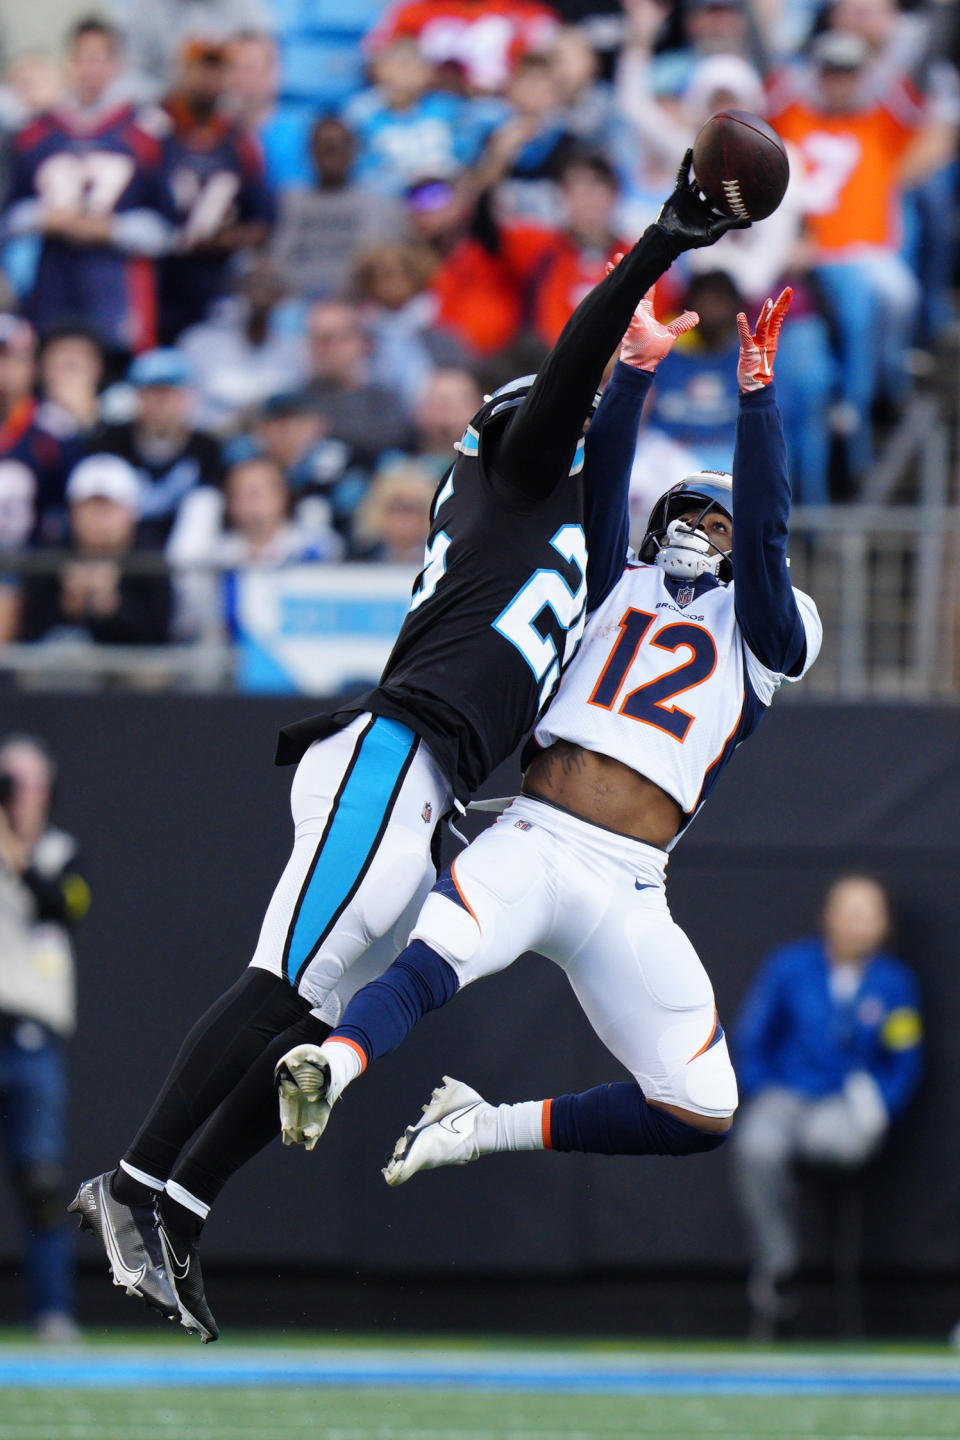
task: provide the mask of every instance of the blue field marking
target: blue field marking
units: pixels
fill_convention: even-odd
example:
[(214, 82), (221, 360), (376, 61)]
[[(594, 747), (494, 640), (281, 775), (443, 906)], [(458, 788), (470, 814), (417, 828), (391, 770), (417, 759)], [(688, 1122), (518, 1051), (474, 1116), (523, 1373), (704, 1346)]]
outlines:
[(572, 1352), (568, 1355), (461, 1354), (438, 1352), (424, 1354), (356, 1351), (265, 1355), (262, 1350), (230, 1349), (217, 1355), (95, 1348), (82, 1353), (40, 1354), (26, 1346), (0, 1349), (0, 1387), (94, 1389), (246, 1387), (335, 1387), (444, 1389), (611, 1394), (753, 1395), (960, 1396), (960, 1360), (924, 1361), (885, 1358), (797, 1362), (772, 1356), (765, 1364), (746, 1357), (690, 1358), (672, 1365), (662, 1357), (595, 1356)]

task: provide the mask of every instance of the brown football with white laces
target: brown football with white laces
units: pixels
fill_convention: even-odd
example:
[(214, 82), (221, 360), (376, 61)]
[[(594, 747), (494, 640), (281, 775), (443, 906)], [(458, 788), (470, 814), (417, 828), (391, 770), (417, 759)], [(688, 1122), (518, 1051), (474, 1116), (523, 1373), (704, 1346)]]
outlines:
[(698, 132), (693, 148), (693, 173), (699, 187), (714, 206), (724, 214), (752, 221), (762, 220), (774, 212), (782, 201), (789, 179), (789, 162), (783, 142), (775, 130), (760, 117), (747, 111), (728, 109), (711, 116)]

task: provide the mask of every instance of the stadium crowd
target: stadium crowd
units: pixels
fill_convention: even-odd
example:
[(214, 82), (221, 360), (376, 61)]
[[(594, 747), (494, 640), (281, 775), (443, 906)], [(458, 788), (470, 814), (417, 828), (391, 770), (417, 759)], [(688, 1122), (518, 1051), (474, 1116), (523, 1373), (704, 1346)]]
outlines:
[[(658, 289), (659, 314), (695, 308), (702, 320), (662, 364), (635, 455), (634, 488), (639, 521), (668, 480), (703, 466), (730, 467), (736, 415), (737, 316), (789, 281), (795, 298), (776, 364), (796, 499), (809, 506), (854, 498), (882, 437), (952, 328), (960, 84), (953, 62), (955, 0), (902, 9), (887, 0), (661, 0), (396, 0), (118, 0), (113, 12), (73, 16), (60, 54), (12, 54), (0, 91), (0, 544), (8, 561), (0, 581), (0, 642), (80, 634), (104, 643), (152, 644), (230, 634), (229, 574), (244, 567), (419, 560), (433, 487), (484, 392), (536, 366), (582, 295), (654, 217), (681, 155), (707, 116), (728, 105), (766, 114), (790, 146), (792, 178), (785, 202), (771, 219), (682, 258)], [(28, 562), (43, 548), (58, 557), (45, 571)]]

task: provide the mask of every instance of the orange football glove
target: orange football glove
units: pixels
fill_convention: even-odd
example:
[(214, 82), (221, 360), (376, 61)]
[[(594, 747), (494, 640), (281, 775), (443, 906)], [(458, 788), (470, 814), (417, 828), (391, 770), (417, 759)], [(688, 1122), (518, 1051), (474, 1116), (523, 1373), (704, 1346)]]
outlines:
[(697, 312), (685, 311), (676, 319), (666, 325), (657, 320), (653, 310), (654, 287), (652, 286), (640, 302), (621, 343), (619, 358), (625, 363), (635, 368), (653, 372), (660, 361), (668, 354), (677, 338), (696, 326), (700, 321)]
[(780, 330), (792, 299), (792, 287), (786, 287), (775, 301), (768, 298), (763, 304), (753, 335), (746, 316), (742, 312), (737, 316), (740, 350), (737, 375), (739, 387), (742, 392), (756, 391), (771, 383)]

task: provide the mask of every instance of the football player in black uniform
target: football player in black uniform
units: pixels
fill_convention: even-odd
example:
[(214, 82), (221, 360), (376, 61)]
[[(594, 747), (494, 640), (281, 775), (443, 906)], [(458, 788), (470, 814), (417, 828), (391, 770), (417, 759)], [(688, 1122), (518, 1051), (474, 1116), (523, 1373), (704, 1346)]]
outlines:
[(83, 1183), (71, 1207), (102, 1238), (114, 1280), (210, 1341), (219, 1333), (204, 1295), (196, 1244), (202, 1223), (225, 1180), (279, 1131), (272, 1081), (274, 1065), (293, 1045), (322, 1042), (355, 989), (385, 967), (397, 952), (434, 877), (430, 845), (436, 824), (516, 748), (548, 700), (579, 641), (586, 615), (620, 576), (626, 549), (621, 506), (604, 506), (604, 483), (622, 475), (632, 458), (640, 408), (651, 378), (620, 364), (584, 441), (583, 433), (603, 372), (647, 290), (683, 250), (711, 244), (735, 222), (712, 211), (691, 179), (688, 153), (673, 193), (635, 247), (580, 304), (536, 376), (515, 382), (488, 400), (471, 422), (435, 498), (424, 568), (415, 583), (411, 607), (378, 687), (344, 708), (297, 723), (280, 733), (277, 763), (298, 763), (290, 798), (296, 828), (293, 852), (270, 902), (251, 966), (191, 1030), (158, 1097), (117, 1169)]

